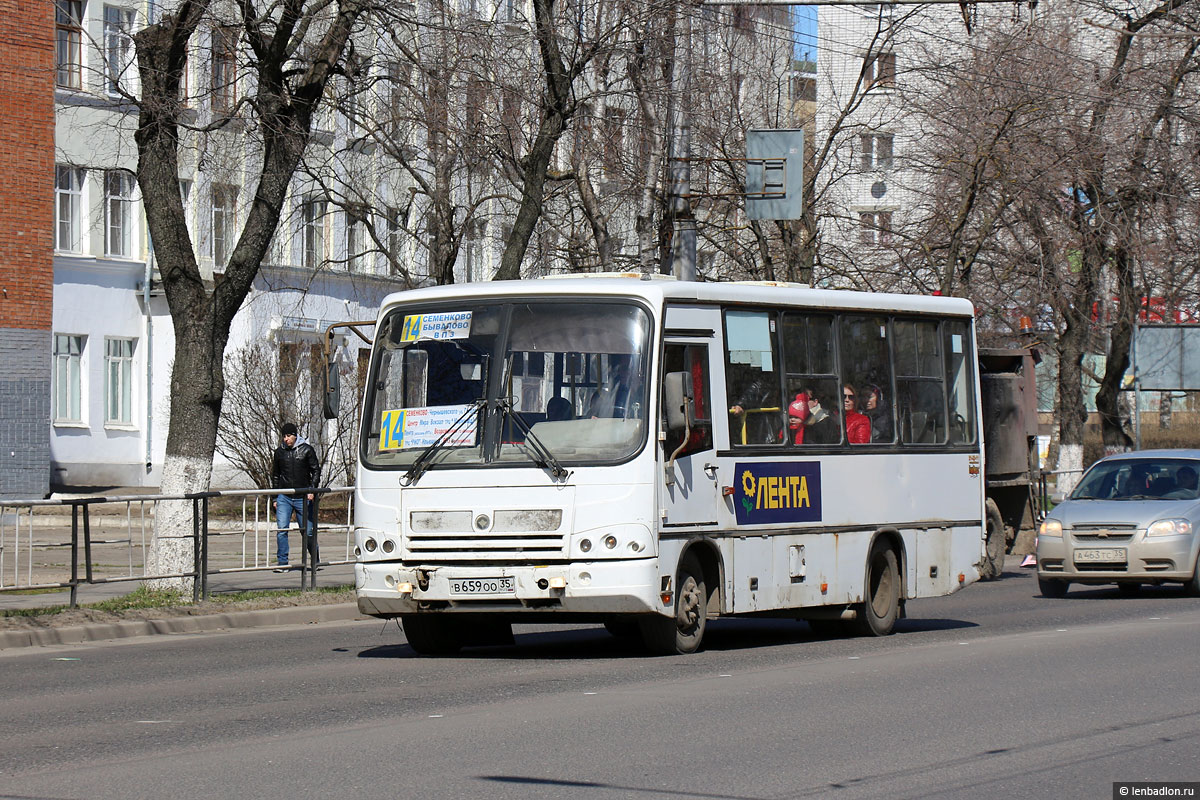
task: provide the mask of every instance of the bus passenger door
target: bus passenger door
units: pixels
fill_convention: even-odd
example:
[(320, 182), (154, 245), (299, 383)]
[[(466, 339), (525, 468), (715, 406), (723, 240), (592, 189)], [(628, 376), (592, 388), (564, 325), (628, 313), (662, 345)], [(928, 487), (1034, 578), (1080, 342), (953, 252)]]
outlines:
[(664, 419), (660, 425), (666, 436), (660, 443), (659, 463), (664, 466), (662, 474), (662, 526), (664, 530), (698, 526), (715, 528), (718, 521), (717, 511), (718, 503), (717, 465), (713, 441), (713, 424), (711, 367), (709, 362), (710, 342), (697, 337), (685, 340), (669, 338), (664, 347), (663, 373), (686, 372), (690, 383), (696, 422), (689, 432), (681, 430), (667, 431)]

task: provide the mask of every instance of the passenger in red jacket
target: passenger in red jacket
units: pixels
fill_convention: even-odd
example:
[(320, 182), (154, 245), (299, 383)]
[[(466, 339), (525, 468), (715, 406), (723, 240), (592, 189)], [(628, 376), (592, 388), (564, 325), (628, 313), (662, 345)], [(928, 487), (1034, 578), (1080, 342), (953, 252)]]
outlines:
[(860, 444), (869, 443), (871, 439), (871, 419), (857, 410), (857, 392), (852, 384), (843, 384), (843, 408), (848, 442), (852, 444)]
[(806, 392), (796, 394), (795, 399), (788, 407), (788, 423), (789, 431), (794, 438), (794, 444), (804, 444), (805, 422), (809, 415), (808, 401)]

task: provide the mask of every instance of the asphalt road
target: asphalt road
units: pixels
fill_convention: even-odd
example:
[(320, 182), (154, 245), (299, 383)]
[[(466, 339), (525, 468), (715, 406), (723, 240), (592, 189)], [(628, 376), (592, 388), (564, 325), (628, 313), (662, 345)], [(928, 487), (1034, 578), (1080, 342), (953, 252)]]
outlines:
[(158, 637), (0, 653), (0, 796), (25, 798), (112, 797), (648, 798), (751, 800), (783, 798), (1110, 798), (1113, 781), (1200, 780), (1200, 601), (1172, 588), (1148, 589), (1131, 598), (1107, 588), (1074, 590), (1062, 601), (1039, 598), (1032, 573), (1012, 568), (1000, 582), (975, 585), (952, 597), (912, 602), (897, 634), (883, 639), (820, 639), (799, 622), (720, 620), (710, 628), (704, 651), (689, 657), (652, 658), (623, 646), (598, 627), (517, 627), (516, 647), (476, 649), (450, 659), (416, 658), (395, 625), (366, 621), (214, 634)]

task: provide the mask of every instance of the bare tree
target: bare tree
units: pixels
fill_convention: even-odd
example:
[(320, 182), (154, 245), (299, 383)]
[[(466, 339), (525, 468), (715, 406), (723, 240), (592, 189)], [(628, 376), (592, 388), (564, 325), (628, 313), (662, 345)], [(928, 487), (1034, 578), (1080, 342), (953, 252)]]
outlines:
[[(161, 490), (170, 494), (207, 489), (225, 388), (223, 357), (231, 322), (250, 289), (275, 232), (290, 184), (310, 137), (314, 114), (341, 60), (354, 27), (370, 7), (367, 0), (285, 0), (263, 9), (248, 0), (233, 3), (231, 11), (208, 0), (183, 0), (134, 36), (141, 90), (136, 141), (138, 152), (137, 176), (175, 330), (176, 347), (171, 380), (171, 412)], [(244, 55), (228, 73), (213, 69), (215, 89), (226, 92), (236, 79), (233, 70), (244, 70), (254, 86), (245, 98), (220, 95), (232, 104), (214, 103), (213, 129), (236, 125), (253, 129), (259, 144), (256, 187), (221, 279), (206, 283), (199, 270), (179, 190), (181, 130), (184, 120), (181, 85), (192, 39), (201, 26), (220, 35), (223, 56)], [(190, 503), (164, 506), (157, 517), (147, 570), (154, 574), (180, 574), (191, 570)], [(186, 580), (171, 580), (168, 585), (186, 587)]]
[[(357, 404), (347, 402), (340, 408), (337, 423), (328, 433), (322, 406), (322, 388), (316, 378), (322, 370), (320, 347), (316, 346), (280, 350), (255, 341), (234, 351), (225, 358), (227, 379), (223, 412), (220, 418), (216, 451), (242, 472), (259, 488), (271, 488), (273, 454), (280, 441), (279, 430), (284, 421), (296, 424), (313, 445), (322, 466), (322, 478), (326, 486), (353, 482), (357, 435)], [(356, 386), (352, 365), (338, 363), (335, 367), (343, 371), (343, 386)]]

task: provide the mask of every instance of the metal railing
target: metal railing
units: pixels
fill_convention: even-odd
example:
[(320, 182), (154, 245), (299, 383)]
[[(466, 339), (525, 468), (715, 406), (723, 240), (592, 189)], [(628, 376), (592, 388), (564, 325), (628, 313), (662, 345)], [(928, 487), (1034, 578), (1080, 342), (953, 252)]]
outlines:
[[(210, 575), (264, 572), (282, 568), (270, 562), (278, 528), (269, 503), (278, 495), (316, 495), (311, 507), (318, 518), (315, 537), (342, 534), (344, 549), (339, 559), (317, 562), (309, 557), (307, 502), (300, 503), (301, 561), (288, 569), (299, 574), (301, 591), (316, 588), (318, 566), (354, 563), (352, 529), (353, 487), (289, 489), (212, 491), (171, 495), (143, 495), (0, 501), (0, 593), (9, 592), (70, 589), (70, 607), (77, 607), (79, 586), (179, 578), (191, 578), (193, 601), (208, 598)], [(191, 571), (150, 573), (146, 564), (159, 504), (170, 500), (191, 502), (193, 566)], [(345, 523), (339, 522), (320, 521), (320, 502), (336, 496), (345, 496)], [(217, 516), (209, 514), (212, 500), (220, 498), (241, 499), (240, 510), (225, 503)]]

